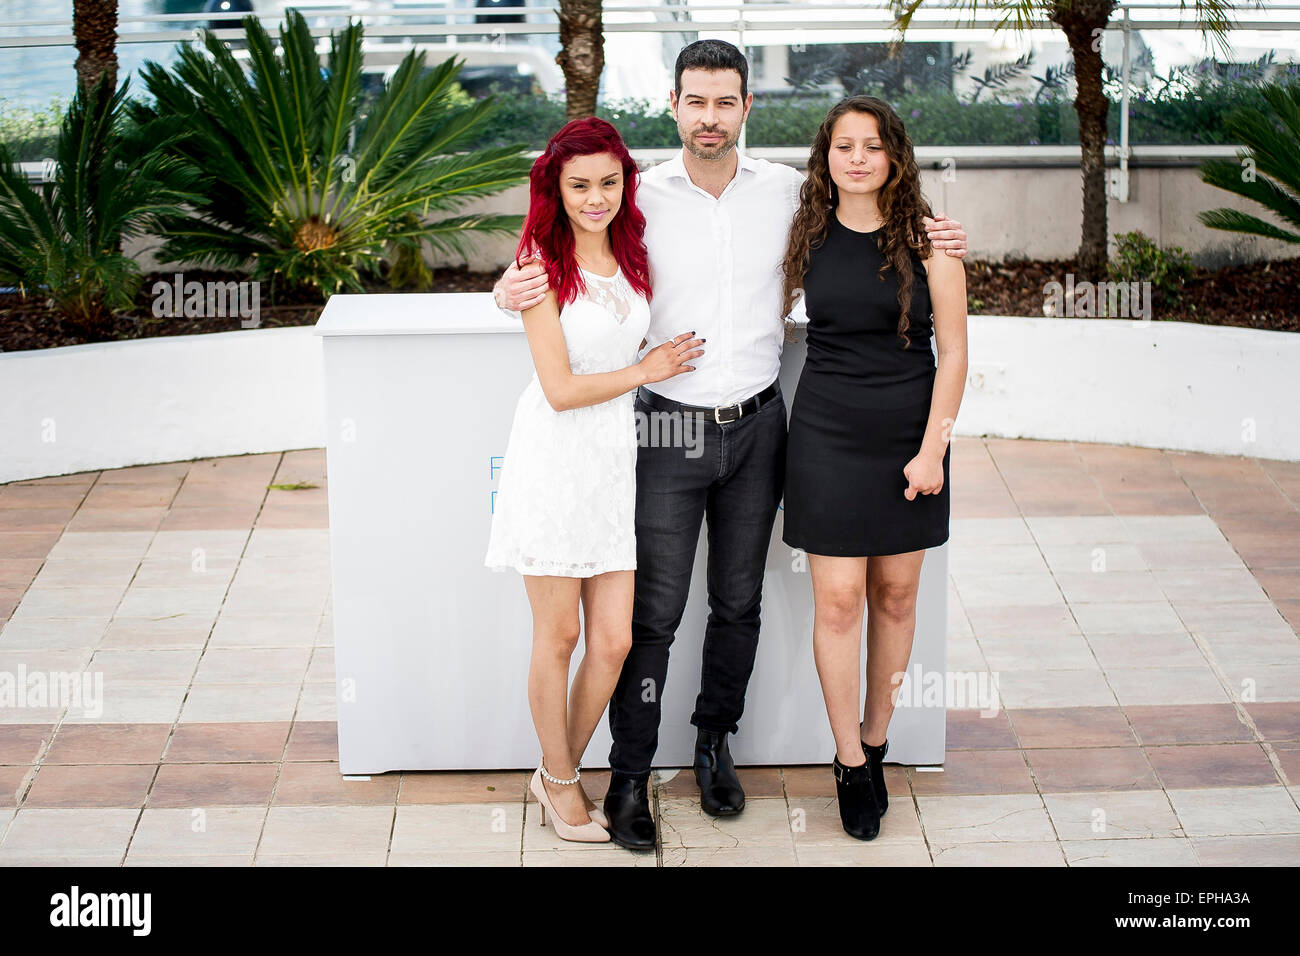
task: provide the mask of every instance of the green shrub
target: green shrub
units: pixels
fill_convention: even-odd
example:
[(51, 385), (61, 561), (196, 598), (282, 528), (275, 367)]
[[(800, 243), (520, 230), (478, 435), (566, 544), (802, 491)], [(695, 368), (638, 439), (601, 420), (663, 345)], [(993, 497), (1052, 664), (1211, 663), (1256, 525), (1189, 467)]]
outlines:
[(1150, 282), (1153, 293), (1160, 303), (1173, 306), (1180, 300), (1184, 285), (1192, 276), (1194, 271), (1192, 260), (1181, 247), (1160, 247), (1149, 237), (1139, 231), (1116, 234), (1117, 249), (1109, 265), (1109, 275), (1114, 280), (1124, 282)]

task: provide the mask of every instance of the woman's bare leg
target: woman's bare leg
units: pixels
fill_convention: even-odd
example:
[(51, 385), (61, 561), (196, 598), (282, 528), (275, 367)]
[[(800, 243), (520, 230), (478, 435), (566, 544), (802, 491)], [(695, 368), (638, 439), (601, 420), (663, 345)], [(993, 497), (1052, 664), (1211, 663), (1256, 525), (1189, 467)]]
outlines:
[[(609, 572), (584, 579), (582, 586), (585, 652), (569, 691), (568, 734), (574, 763), (579, 763), (604, 712), (619, 678), (624, 660), (631, 645), (631, 623), (633, 603), (634, 571), (627, 570)], [(588, 811), (595, 806), (583, 792)]]
[[(567, 697), (570, 660), (579, 638), (580, 625), (578, 612), (582, 579), (556, 576), (524, 575), (525, 586), (533, 613), (533, 640), (528, 686), (530, 707), (541, 748), (546, 771), (557, 778), (570, 779), (575, 774), (568, 730)], [(555, 785), (543, 780), (546, 791), (560, 817), (569, 824), (579, 826), (590, 821), (582, 793), (578, 786)]]
[(867, 590), (867, 558), (809, 555), (814, 597), (813, 652), (839, 761), (846, 766), (861, 766), (866, 759), (859, 734), (860, 669), (862, 620)]
[(884, 743), (894, 708), (893, 693), (906, 670), (910, 658), (915, 630), (916, 606), (920, 572), (925, 550), (894, 555), (871, 557), (867, 571), (867, 638), (868, 642), (867, 691), (861, 732), (863, 741), (873, 747)]

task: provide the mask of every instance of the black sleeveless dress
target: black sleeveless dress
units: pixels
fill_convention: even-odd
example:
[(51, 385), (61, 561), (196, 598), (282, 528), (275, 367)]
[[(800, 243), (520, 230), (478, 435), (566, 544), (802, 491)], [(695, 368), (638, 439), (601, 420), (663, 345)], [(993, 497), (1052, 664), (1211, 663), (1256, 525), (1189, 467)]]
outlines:
[(925, 268), (915, 253), (907, 349), (898, 335), (897, 276), (889, 269), (883, 282), (878, 273), (884, 260), (878, 245), (882, 232), (859, 233), (843, 225), (832, 210), (827, 235), (821, 246), (812, 250), (804, 284), (807, 315), (807, 357), (792, 405), (785, 472), (783, 542), (808, 553), (831, 556), (876, 556), (898, 554), (935, 547), (948, 540), (950, 505), (950, 444), (942, 459), (944, 482), (939, 494), (904, 497), (908, 481), (902, 469), (920, 450), (929, 417), (936, 363), (930, 343), (933, 325)]

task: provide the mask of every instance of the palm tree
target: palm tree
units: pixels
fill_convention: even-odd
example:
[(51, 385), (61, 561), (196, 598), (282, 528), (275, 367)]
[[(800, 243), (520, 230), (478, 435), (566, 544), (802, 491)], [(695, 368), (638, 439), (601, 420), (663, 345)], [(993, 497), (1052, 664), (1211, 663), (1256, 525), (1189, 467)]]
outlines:
[[(1107, 261), (1107, 191), (1105, 165), (1106, 123), (1109, 104), (1103, 89), (1104, 67), (1101, 51), (1101, 36), (1119, 5), (1118, 0), (984, 0), (983, 7), (1000, 16), (999, 29), (1011, 24), (1016, 30), (1028, 30), (1030, 22), (1044, 17), (1064, 31), (1073, 57), (1076, 86), (1075, 109), (1078, 117), (1083, 187), (1083, 218), (1078, 260), (1079, 271), (1089, 279), (1104, 279)], [(1226, 48), (1232, 0), (1192, 0), (1197, 25), (1222, 48)], [(891, 0), (900, 34), (904, 34), (914, 14), (927, 0)], [(958, 9), (969, 8), (972, 18), (979, 14), (980, 0), (946, 0), (946, 6)], [(1180, 8), (1185, 9), (1189, 0), (1180, 0)]]
[(424, 248), (464, 255), (474, 235), (517, 232), (520, 216), (471, 214), (424, 221), (430, 213), (453, 213), (473, 199), (497, 193), (524, 181), (530, 163), (519, 146), (463, 151), (462, 144), (479, 135), (495, 109), (491, 99), (458, 106), (457, 59), (426, 69), (422, 52), (410, 52), (372, 103), (362, 96), (362, 28), (357, 22), (330, 36), (331, 49), (324, 69), (303, 15), (290, 8), (277, 45), (254, 16), (243, 18), (248, 52), (247, 70), (212, 31), (203, 31), (203, 46), (182, 44), (172, 71), (150, 61), (141, 70), (155, 104), (134, 107), (139, 120), (162, 119), (183, 136), (172, 151), (201, 173), (205, 194), (191, 216), (169, 224), (159, 255), (163, 262), (195, 262), (233, 270), (250, 267), (254, 278), (316, 287), (325, 297), (344, 288), (363, 292), (362, 274), (379, 275), (380, 264)]
[(75, 66), (78, 77), (78, 86), (84, 93), (94, 89), (100, 78), (107, 75), (109, 89), (115, 89), (118, 63), (115, 51), (117, 16), (117, 0), (73, 0), (73, 32), (78, 56)]
[[(1236, 162), (1221, 160), (1209, 161), (1201, 166), (1202, 181), (1258, 203), (1287, 223), (1300, 228), (1300, 83), (1266, 85), (1261, 91), (1273, 114), (1243, 110), (1230, 116), (1226, 122), (1230, 135), (1246, 147)], [(1210, 228), (1277, 239), (1291, 243), (1300, 243), (1300, 234), (1239, 210), (1221, 208), (1199, 213), (1199, 220)]]
[(185, 214), (185, 205), (196, 201), (193, 173), (166, 153), (168, 133), (157, 126), (136, 127), (124, 119), (128, 82), (114, 92), (104, 75), (90, 91), (77, 90), (64, 117), (55, 152), (55, 176), (33, 188), (7, 148), (0, 143), (0, 284), (13, 284), (48, 298), (64, 322), (80, 335), (93, 341), (110, 337), (115, 312), (130, 307), (143, 277), (137, 263), (120, 252), (122, 239), (158, 234), (167, 218)]
[(602, 0), (560, 0), (559, 17), (561, 50), (555, 59), (566, 79), (566, 118), (570, 120), (595, 115), (599, 85), (604, 63)]

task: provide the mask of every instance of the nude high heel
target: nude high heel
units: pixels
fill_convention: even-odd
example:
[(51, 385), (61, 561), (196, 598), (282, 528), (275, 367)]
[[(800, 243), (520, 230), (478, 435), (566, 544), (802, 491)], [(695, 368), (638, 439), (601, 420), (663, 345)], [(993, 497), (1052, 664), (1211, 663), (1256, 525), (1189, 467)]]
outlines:
[(541, 825), (545, 826), (548, 810), (557, 836), (568, 841), (594, 843), (609, 842), (610, 838), (608, 831), (593, 819), (586, 823), (578, 826), (569, 825), (555, 809), (546, 793), (543, 777), (550, 781), (559, 785), (572, 785), (578, 782), (581, 772), (575, 770), (575, 776), (570, 780), (564, 780), (553, 777), (544, 770), (544, 766), (540, 765), (530, 780), (529, 788), (538, 801), (541, 812)]

